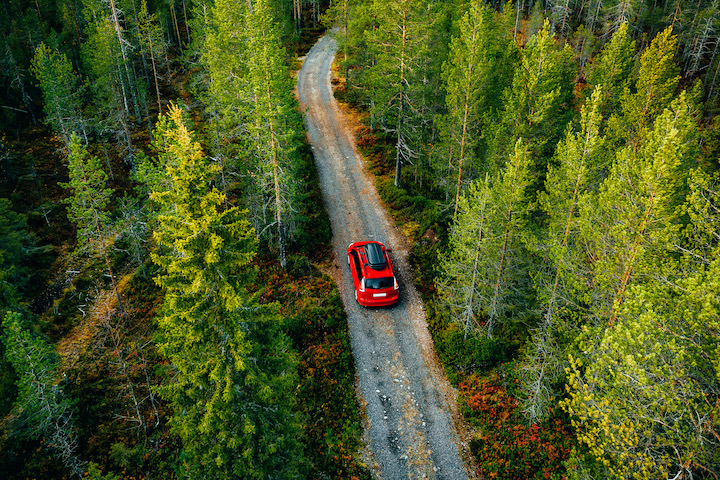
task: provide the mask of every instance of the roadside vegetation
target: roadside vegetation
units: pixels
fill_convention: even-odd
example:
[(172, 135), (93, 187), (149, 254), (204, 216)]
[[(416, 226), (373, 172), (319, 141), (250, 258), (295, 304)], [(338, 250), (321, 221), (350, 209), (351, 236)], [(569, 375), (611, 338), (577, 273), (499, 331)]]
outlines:
[(348, 27), (337, 32), (340, 45), (335, 84), (336, 96), (356, 118), (358, 143), (373, 173), (381, 196), (413, 246), (411, 254), (417, 288), (422, 293), (437, 353), (457, 391), (472, 437), (471, 446), (480, 478), (526, 479), (531, 478), (714, 478), (720, 473), (718, 408), (720, 395), (718, 291), (718, 185), (717, 58), (704, 37), (718, 12), (714, 2), (507, 2), (472, 1), (456, 5), (404, 2), (348, 4), (349, 15), (339, 8), (334, 19)]

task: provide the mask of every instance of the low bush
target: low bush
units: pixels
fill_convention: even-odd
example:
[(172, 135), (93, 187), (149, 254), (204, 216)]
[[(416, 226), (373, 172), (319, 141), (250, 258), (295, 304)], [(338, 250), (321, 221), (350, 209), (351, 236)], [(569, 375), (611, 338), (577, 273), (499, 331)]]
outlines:
[(517, 402), (508, 392), (498, 377), (493, 375), (484, 379), (474, 373), (459, 383), (459, 396), (461, 405), (466, 417), (476, 429), (477, 433), (470, 442), (471, 451), (478, 462), (478, 475), (482, 478), (493, 478), (510, 480), (543, 479), (561, 479), (565, 471), (564, 462), (568, 459), (575, 444), (573, 434), (566, 419), (558, 412), (552, 410), (547, 420), (539, 424), (527, 425), (518, 411)]

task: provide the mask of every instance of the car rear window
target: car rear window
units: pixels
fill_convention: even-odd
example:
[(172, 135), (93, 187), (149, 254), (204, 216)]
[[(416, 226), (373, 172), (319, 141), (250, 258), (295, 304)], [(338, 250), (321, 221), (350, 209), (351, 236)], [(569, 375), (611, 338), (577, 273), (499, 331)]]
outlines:
[(394, 277), (385, 277), (381, 278), (365, 278), (365, 287), (368, 289), (384, 289), (393, 287), (394, 283)]

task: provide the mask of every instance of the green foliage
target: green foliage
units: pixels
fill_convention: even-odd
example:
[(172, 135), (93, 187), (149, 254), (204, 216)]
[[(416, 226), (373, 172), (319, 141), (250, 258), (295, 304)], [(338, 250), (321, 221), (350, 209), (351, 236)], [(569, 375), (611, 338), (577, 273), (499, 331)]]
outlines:
[(31, 70), (37, 79), (43, 95), (45, 112), (47, 116), (47, 120), (54, 132), (62, 138), (66, 146), (70, 145), (72, 135), (81, 133), (84, 129), (79, 97), (82, 93), (79, 80), (67, 56), (49, 48), (42, 42), (36, 49), (32, 62)]
[(489, 176), (471, 186), (466, 197), (460, 197), (459, 214), (449, 241), (449, 252), (441, 261), (444, 276), (439, 286), (440, 296), (450, 309), (453, 319), (462, 325), (466, 336), (472, 331), (481, 332), (491, 338), (496, 323), (506, 321), (512, 310), (521, 308), (522, 296), (516, 294), (520, 289), (523, 273), (523, 230), (526, 220), (528, 203), (526, 189), (530, 181), (530, 156), (522, 141), (518, 140), (514, 153), (503, 171), (499, 173), (491, 185)]
[(95, 156), (90, 156), (85, 147), (77, 136), (73, 136), (70, 141), (68, 161), (70, 173), (70, 181), (60, 185), (71, 191), (71, 196), (65, 201), (69, 205), (68, 212), (68, 217), (78, 228), (78, 243), (80, 247), (101, 250), (105, 249), (106, 236), (105, 232), (110, 223), (108, 204), (115, 190), (107, 188), (108, 178), (102, 167), (100, 160)]
[(627, 23), (623, 23), (615, 32), (610, 40), (594, 60), (587, 76), (589, 85), (602, 86), (603, 98), (601, 110), (606, 117), (621, 106), (621, 97), (629, 86), (634, 65), (635, 43), (629, 36)]
[(276, 305), (261, 305), (246, 292), (246, 286), (255, 273), (251, 265), (257, 241), (243, 211), (235, 207), (219, 211), (225, 195), (206, 186), (218, 167), (209, 163), (186, 127), (180, 109), (173, 106), (158, 132), (165, 140), (163, 159), (171, 189), (152, 192), (151, 196), (160, 206), (159, 224), (154, 237), (162, 249), (151, 257), (163, 269), (155, 281), (167, 291), (159, 321), (158, 348), (170, 361), (175, 371), (173, 381), (162, 387), (161, 393), (176, 410), (170, 425), (183, 441), (180, 469), (185, 476), (211, 478), (263, 478), (269, 476), (295, 476), (299, 466), (301, 447), (297, 437), (298, 419), (293, 412), (296, 360), (289, 350), (288, 340), (279, 329), (280, 323)]
[(459, 35), (451, 40), (449, 58), (443, 66), (443, 77), (445, 84), (447, 113), (439, 121), (439, 134), (443, 141), (438, 161), (441, 175), (445, 175), (445, 166), (456, 172), (457, 181), (451, 178), (438, 180), (455, 186), (447, 189), (455, 194), (456, 211), (463, 180), (467, 183), (477, 177), (478, 172), (489, 170), (482, 155), (482, 131), (497, 120), (503, 88), (511, 81), (514, 65), (510, 58), (513, 51), (501, 23), (495, 21), (495, 12), (482, 2), (476, 0), (457, 24)]
[(89, 480), (120, 480), (121, 477), (111, 472), (106, 473), (108, 474), (103, 474), (98, 464), (91, 462), (88, 465), (86, 478)]
[(78, 242), (82, 249), (88, 248), (103, 255), (120, 308), (123, 309), (120, 293), (114, 274), (108, 251), (110, 243), (109, 232), (111, 224), (108, 209), (109, 201), (115, 190), (106, 187), (108, 179), (98, 158), (94, 156), (89, 156), (86, 147), (80, 143), (79, 137), (73, 135), (70, 141), (69, 166), (70, 182), (59, 184), (72, 191), (72, 196), (64, 201), (69, 204), (68, 217), (77, 227)]
[(583, 229), (593, 250), (591, 254), (596, 260), (593, 267), (597, 293), (592, 306), (595, 315), (613, 322), (627, 286), (638, 280), (646, 280), (649, 276), (660, 274), (662, 264), (667, 255), (668, 247), (678, 229), (678, 207), (681, 201), (683, 179), (680, 173), (689, 160), (693, 158), (697, 147), (697, 128), (695, 107), (684, 92), (657, 119), (651, 131), (637, 149), (627, 147), (619, 151), (608, 178), (602, 185), (596, 203), (590, 202), (582, 206), (585, 225)]
[(13, 211), (11, 203), (8, 199), (0, 198), (0, 314), (4, 314), (5, 310), (15, 305), (18, 301), (17, 292), (23, 290), (32, 273), (28, 264), (30, 255), (38, 250), (35, 246), (36, 238), (29, 232), (26, 217)]
[(501, 167), (512, 154), (516, 141), (521, 138), (532, 152), (533, 162), (532, 172), (541, 180), (547, 166), (547, 162), (570, 119), (574, 100), (572, 83), (576, 72), (572, 49), (569, 45), (559, 48), (552, 36), (550, 23), (546, 20), (541, 30), (529, 40), (522, 52), (521, 64), (515, 71), (511, 87), (507, 88), (503, 101), (503, 110), (498, 128), (493, 133), (491, 148), (493, 160)]
[(2, 340), (5, 346), (5, 354), (18, 376), (18, 395), (15, 405), (16, 412), (25, 418), (30, 428), (26, 433), (33, 437), (42, 437), (72, 474), (80, 478), (84, 469), (82, 462), (76, 456), (78, 438), (73, 423), (73, 408), (58, 382), (57, 358), (49, 345), (41, 338), (33, 335), (23, 323), (20, 313), (6, 313), (3, 323), (3, 335)]
[(642, 54), (640, 58), (638, 72), (633, 87), (625, 89), (620, 102), (621, 111), (610, 118), (608, 126), (608, 134), (614, 144), (621, 145), (629, 143), (635, 145), (642, 139), (648, 129), (659, 115), (667, 108), (674, 97), (680, 79), (678, 67), (673, 60), (677, 42), (676, 36), (672, 34), (672, 27), (668, 27), (654, 38), (650, 45)]
[(395, 186), (402, 187), (402, 167), (419, 154), (420, 126), (422, 122), (427, 121), (428, 105), (427, 87), (425, 74), (429, 60), (429, 38), (432, 22), (433, 5), (425, 0), (403, 0), (379, 1), (372, 2), (372, 13), (377, 27), (364, 31), (373, 60), (366, 73), (366, 79), (371, 100), (371, 115), (385, 131), (392, 133), (395, 139)]
[(297, 406), (304, 416), (303, 439), (307, 461), (303, 474), (305, 478), (371, 478), (360, 457), (362, 428), (355, 388), (355, 363), (352, 355), (346, 315), (338, 292), (330, 277), (322, 274), (303, 257), (290, 256), (287, 269), (283, 270), (275, 263), (262, 262), (261, 266), (268, 284), (262, 296), (281, 304), (281, 314), (285, 320), (286, 329), (300, 358), (298, 392), (299, 401)]

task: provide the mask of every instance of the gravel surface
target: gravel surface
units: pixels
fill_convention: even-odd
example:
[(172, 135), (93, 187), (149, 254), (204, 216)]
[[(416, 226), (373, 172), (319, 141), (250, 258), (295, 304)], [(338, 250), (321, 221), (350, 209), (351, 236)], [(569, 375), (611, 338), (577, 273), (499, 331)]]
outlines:
[[(467, 444), (461, 443), (455, 421), (458, 417), (454, 390), (439, 367), (419, 296), (414, 287), (407, 257), (409, 249), (403, 236), (392, 224), (376, 192), (373, 181), (356, 149), (354, 137), (332, 94), (330, 72), (336, 49), (336, 41), (325, 35), (310, 51), (298, 76), (298, 93), (319, 173), (325, 204), (331, 218), (334, 255), (332, 273), (339, 287), (347, 313), (353, 353), (357, 368), (360, 401), (365, 407), (365, 440), (369, 445), (367, 461), (376, 478), (389, 479), (420, 478), (449, 479), (466, 479), (470, 476), (462, 458), (467, 458)], [(392, 308), (367, 308), (357, 305), (347, 262), (347, 247), (351, 242), (376, 239), (394, 250), (391, 254), (401, 288), (400, 302)]]

